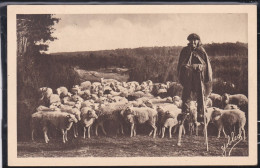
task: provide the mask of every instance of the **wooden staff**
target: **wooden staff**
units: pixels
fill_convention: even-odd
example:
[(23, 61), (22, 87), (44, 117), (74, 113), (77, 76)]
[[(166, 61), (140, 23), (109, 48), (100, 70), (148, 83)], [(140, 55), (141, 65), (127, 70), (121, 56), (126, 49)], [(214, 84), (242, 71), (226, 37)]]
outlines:
[(201, 73), (203, 72), (200, 72), (200, 79), (201, 83), (200, 81), (201, 85), (200, 85), (202, 97), (202, 108), (204, 116), (204, 134), (206, 146), (206, 150), (208, 151), (208, 143), (207, 128), (206, 121), (205, 106), (205, 99), (203, 91), (204, 89), (202, 80), (202, 76)]

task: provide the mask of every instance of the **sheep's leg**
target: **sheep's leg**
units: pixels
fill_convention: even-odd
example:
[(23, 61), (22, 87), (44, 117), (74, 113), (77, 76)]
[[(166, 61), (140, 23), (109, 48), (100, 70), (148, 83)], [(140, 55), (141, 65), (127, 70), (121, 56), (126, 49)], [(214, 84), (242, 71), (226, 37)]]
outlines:
[(243, 135), (243, 139), (246, 140), (245, 130), (243, 126), (241, 129), (242, 129)]
[(195, 125), (196, 127), (196, 136), (198, 136), (198, 125), (197, 121)]
[(83, 136), (84, 140), (86, 137), (85, 138), (86, 131), (86, 127), (84, 125)]
[(134, 125), (134, 132), (133, 133), (135, 137), (136, 135), (136, 125)]
[(102, 131), (104, 135), (108, 134), (105, 132), (103, 122), (102, 122), (100, 126), (101, 126)]
[(47, 134), (47, 128), (45, 127), (44, 126), (43, 131), (44, 135), (45, 143), (48, 143), (49, 140)]
[(184, 113), (184, 117), (183, 118), (180, 122), (179, 130), (178, 139), (177, 146), (181, 146), (181, 142), (182, 138), (181, 140), (182, 136), (182, 132), (184, 129), (184, 123), (186, 119), (187, 115), (187, 114)]
[(177, 126), (174, 126), (173, 134), (174, 133), (175, 134), (177, 130)]
[(63, 143), (65, 143), (66, 142), (65, 137), (65, 133), (64, 129), (61, 129), (62, 134), (63, 138)]
[(152, 124), (153, 130), (154, 128), (153, 138), (157, 137), (156, 136), (156, 134), (157, 128), (155, 124)]
[(91, 126), (89, 126), (88, 129), (88, 138), (90, 138), (90, 136)]
[(182, 130), (183, 128), (183, 135), (187, 134), (186, 133), (185, 127), (183, 126)]
[(77, 137), (76, 132), (76, 126), (77, 125), (73, 124), (73, 130), (75, 139)]
[(123, 124), (121, 123), (120, 122), (121, 134), (124, 135)]
[(221, 128), (218, 128), (218, 133), (217, 138), (220, 138)]
[(225, 137), (226, 139), (227, 137), (227, 135), (224, 130), (224, 127), (222, 127), (222, 131)]
[(191, 136), (193, 132), (193, 127), (192, 123), (189, 123), (189, 130)]
[(99, 124), (97, 124), (95, 128), (95, 135), (98, 136), (98, 130)]
[(151, 130), (149, 134), (149, 136), (151, 136), (153, 132), (153, 130)]
[(171, 133), (172, 127), (170, 125), (169, 130), (169, 138), (172, 138), (172, 134)]
[(162, 131), (162, 137), (160, 138), (164, 138), (165, 128), (166, 127), (163, 127), (161, 133)]
[(163, 127), (159, 125), (158, 126), (158, 135), (161, 135), (162, 133), (162, 129)]
[(31, 136), (33, 142), (34, 140), (34, 129), (32, 129)]
[(77, 123), (75, 124), (76, 128), (76, 135), (78, 138), (78, 124)]
[(68, 130), (65, 130), (65, 140), (68, 141), (67, 134)]
[(134, 129), (134, 124), (131, 124), (131, 126), (130, 137), (133, 137)]

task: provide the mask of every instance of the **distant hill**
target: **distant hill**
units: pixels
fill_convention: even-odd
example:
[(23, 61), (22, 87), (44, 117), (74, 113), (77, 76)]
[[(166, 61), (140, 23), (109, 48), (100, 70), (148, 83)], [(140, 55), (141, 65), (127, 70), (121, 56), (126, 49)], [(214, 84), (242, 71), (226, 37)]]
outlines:
[[(162, 53), (167, 54), (179, 53), (183, 46), (165, 46), (161, 47), (147, 47), (131, 48), (127, 48), (110, 50), (90, 51), (67, 52), (62, 52), (52, 53), (49, 55), (64, 56), (82, 56), (99, 55), (112, 55), (114, 54), (123, 56), (132, 54), (137, 55), (142, 55), (140, 56), (159, 54), (161, 55)], [(214, 56), (219, 55), (217, 56), (232, 55), (243, 55), (243, 56), (247, 55), (248, 45), (247, 43), (242, 43), (238, 42), (236, 43), (218, 43), (206, 44), (202, 46), (206, 49), (206, 50), (209, 56)]]

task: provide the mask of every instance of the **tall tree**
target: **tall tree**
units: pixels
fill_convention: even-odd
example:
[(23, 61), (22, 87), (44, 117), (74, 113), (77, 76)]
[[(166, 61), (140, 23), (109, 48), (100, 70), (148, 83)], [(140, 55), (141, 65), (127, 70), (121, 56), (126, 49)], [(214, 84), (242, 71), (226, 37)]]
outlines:
[[(57, 39), (51, 35), (54, 31), (54, 24), (59, 22), (59, 19), (50, 14), (33, 14), (35, 15), (24, 14), (20, 15), (20, 13), (17, 17), (17, 55), (18, 91), (18, 99), (20, 98), (22, 99), (28, 97), (34, 97), (36, 90), (41, 84), (41, 78), (39, 78), (39, 71), (37, 65), (37, 59), (43, 52), (48, 50), (48, 42), (53, 41)], [(29, 88), (32, 92), (27, 92)]]

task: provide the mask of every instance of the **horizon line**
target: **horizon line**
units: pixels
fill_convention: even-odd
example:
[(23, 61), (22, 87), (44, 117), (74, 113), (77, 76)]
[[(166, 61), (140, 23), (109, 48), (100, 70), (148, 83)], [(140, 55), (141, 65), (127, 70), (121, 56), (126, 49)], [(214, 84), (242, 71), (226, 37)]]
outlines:
[[(49, 53), (43, 52), (43, 53), (51, 55), (53, 54), (66, 53), (82, 52), (91, 52), (104, 51), (125, 49), (131, 49), (146, 48), (151, 48), (160, 47), (158, 48), (167, 47), (186, 47), (184, 46), (178, 45), (175, 45), (171, 46), (145, 46), (130, 48), (124, 48), (108, 49), (93, 50), (89, 50), (73, 51), (55, 52)], [(214, 44), (218, 44), (231, 43), (235, 44), (239, 43), (244, 44), (248, 44), (248, 41), (247, 43), (238, 41), (236, 42), (215, 42), (202, 44), (202, 46), (205, 45)]]

